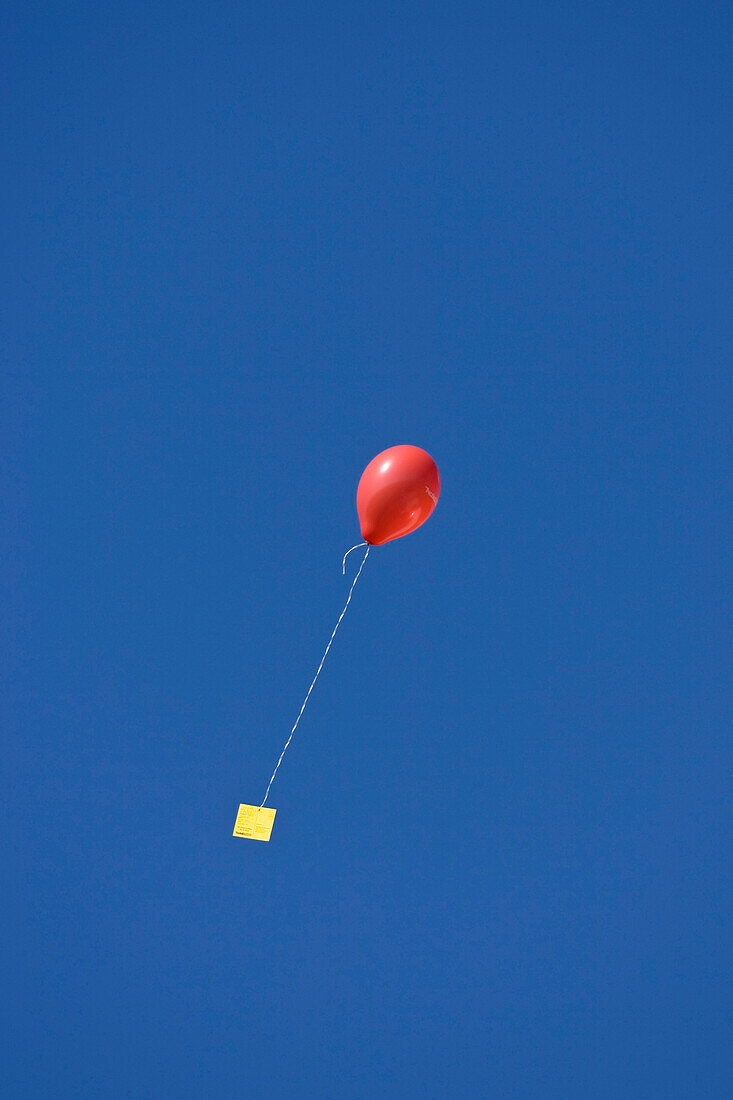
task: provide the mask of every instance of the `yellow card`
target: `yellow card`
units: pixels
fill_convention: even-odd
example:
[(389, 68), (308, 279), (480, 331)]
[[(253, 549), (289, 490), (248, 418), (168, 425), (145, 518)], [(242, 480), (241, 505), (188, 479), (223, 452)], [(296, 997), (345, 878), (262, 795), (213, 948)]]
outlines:
[(276, 812), (275, 809), (240, 804), (233, 832), (233, 836), (248, 838), (269, 842)]

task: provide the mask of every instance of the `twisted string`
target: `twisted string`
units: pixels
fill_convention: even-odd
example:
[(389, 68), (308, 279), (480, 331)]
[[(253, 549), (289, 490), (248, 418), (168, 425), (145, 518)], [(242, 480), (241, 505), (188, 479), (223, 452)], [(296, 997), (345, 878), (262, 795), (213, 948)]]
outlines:
[(343, 558), (342, 565), (342, 574), (345, 575), (346, 561), (347, 558), (350, 553), (361, 546), (367, 545), (367, 543), (363, 541), (349, 549), (346, 553)]
[(268, 784), (260, 809), (264, 807), (268, 797), (271, 786), (301, 718), (311, 693), (320, 673), (337, 631), (351, 600), (354, 589), (361, 573), (371, 548), (370, 544), (362, 544), (367, 545), (367, 549), (358, 571), (351, 585), (347, 599), (332, 633), (312, 682), (308, 690), (290, 734), (284, 746)]

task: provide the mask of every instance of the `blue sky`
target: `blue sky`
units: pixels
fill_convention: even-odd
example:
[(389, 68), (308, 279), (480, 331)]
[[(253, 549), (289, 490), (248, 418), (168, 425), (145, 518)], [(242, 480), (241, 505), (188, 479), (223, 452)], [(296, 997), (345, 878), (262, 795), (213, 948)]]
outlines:
[[(723, 4), (12, 4), (4, 20), (5, 366), (2, 373), (4, 532), (6, 966), (4, 1095), (15, 1097), (350, 1097), (684, 1098), (730, 1096), (729, 1021), (730, 658), (731, 166), (730, 6)], [(270, 845), (231, 838), (238, 802), (258, 802), (347, 593), (340, 557), (359, 537), (353, 497), (362, 469), (380, 449), (412, 442), (433, 453), (443, 478), (440, 505), (419, 532), (373, 552), (271, 794), (278, 813)]]

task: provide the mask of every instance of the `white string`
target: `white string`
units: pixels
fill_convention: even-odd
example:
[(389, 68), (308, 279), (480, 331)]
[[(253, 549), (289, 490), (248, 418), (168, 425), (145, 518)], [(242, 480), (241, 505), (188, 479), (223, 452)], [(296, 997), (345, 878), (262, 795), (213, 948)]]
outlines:
[(264, 807), (267, 800), (272, 783), (294, 734), (314, 686), (322, 668), (336, 633), (350, 603), (354, 589), (365, 563), (371, 547), (368, 543), (367, 549), (358, 571), (353, 581), (344, 607), (335, 626), (313, 680), (306, 695), (297, 718), (278, 760), (267, 787), (260, 809)]
[(366, 542), (362, 542), (357, 544), (348, 550), (344, 556), (342, 563), (342, 574), (345, 575), (346, 560), (348, 556), (353, 550), (368, 544)]

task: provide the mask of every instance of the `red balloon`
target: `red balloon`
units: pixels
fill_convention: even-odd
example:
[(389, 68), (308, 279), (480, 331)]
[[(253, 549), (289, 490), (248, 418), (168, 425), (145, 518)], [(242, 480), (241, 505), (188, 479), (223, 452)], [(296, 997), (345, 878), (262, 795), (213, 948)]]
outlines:
[(381, 452), (366, 467), (358, 485), (356, 501), (363, 540), (372, 545), (380, 545), (408, 534), (425, 522), (435, 508), (440, 492), (440, 478), (436, 464), (430, 455), (420, 448), (410, 445), (398, 445)]

